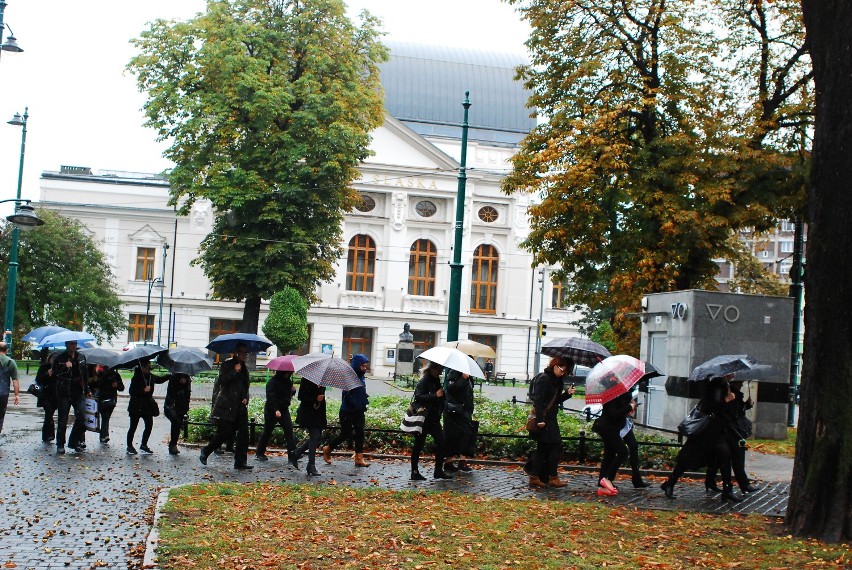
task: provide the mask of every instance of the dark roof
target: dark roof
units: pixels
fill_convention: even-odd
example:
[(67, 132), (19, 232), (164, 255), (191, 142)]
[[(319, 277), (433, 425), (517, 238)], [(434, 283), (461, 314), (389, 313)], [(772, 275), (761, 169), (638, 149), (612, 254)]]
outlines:
[(460, 139), (465, 91), (470, 91), (469, 140), (504, 146), (515, 146), (536, 125), (526, 106), (530, 93), (514, 77), (516, 67), (527, 62), (522, 55), (486, 52), (454, 47), (420, 45), (401, 42), (387, 42), (391, 52), (391, 59), (382, 66), (381, 75), (385, 93), (385, 106), (388, 113), (419, 134), (428, 137)]

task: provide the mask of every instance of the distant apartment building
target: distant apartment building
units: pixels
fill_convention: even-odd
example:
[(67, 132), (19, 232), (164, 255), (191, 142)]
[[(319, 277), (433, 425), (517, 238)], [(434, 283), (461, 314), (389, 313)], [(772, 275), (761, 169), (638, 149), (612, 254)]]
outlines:
[[(758, 233), (747, 230), (740, 231), (739, 238), (748, 248), (755, 257), (766, 269), (770, 273), (777, 275), (783, 283), (789, 284), (791, 281), (790, 272), (792, 268), (795, 239), (795, 223), (790, 220), (780, 220), (772, 231), (764, 233)], [(716, 278), (720, 291), (730, 292), (729, 282), (736, 277), (736, 269), (735, 264), (728, 260), (716, 260), (719, 270)], [(804, 226), (804, 238), (803, 260), (806, 256), (807, 246), (806, 236), (808, 226)]]

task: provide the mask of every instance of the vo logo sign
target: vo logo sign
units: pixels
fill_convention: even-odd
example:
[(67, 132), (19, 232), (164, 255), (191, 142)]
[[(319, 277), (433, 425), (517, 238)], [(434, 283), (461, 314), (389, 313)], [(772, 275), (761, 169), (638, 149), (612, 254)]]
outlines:
[(685, 320), (688, 310), (687, 304), (685, 303), (680, 302), (671, 304), (671, 313), (672, 319), (678, 319)]

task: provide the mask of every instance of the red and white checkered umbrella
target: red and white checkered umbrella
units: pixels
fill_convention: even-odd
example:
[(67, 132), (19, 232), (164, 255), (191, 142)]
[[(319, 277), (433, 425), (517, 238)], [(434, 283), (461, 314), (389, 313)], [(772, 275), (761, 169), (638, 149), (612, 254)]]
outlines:
[(644, 379), (661, 375), (654, 367), (638, 359), (625, 355), (617, 355), (605, 359), (596, 365), (587, 376), (585, 386), (586, 393), (585, 400), (587, 404), (604, 404), (629, 391), (635, 384)]
[(310, 353), (293, 359), (294, 374), (307, 379), (321, 386), (338, 388), (345, 391), (362, 386), (361, 381), (349, 363), (339, 358), (323, 353)]

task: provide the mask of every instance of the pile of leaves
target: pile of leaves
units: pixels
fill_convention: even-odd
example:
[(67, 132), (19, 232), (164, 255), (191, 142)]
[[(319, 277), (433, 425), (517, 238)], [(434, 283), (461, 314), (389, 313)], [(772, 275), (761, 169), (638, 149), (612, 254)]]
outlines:
[(344, 487), (258, 483), (246, 485), (218, 483), (174, 489), (160, 519), (159, 567), (175, 569), (267, 568), (406, 568), (445, 567), (478, 568), (590, 568), (613, 567), (670, 569), (693, 568), (844, 568), (851, 564), (847, 547), (787, 537), (779, 519), (756, 516), (648, 511), (590, 503), (544, 502), (534, 499), (520, 501), (459, 494), (351, 489)]

